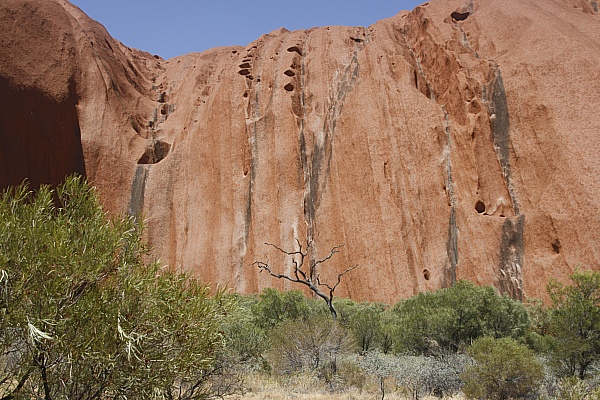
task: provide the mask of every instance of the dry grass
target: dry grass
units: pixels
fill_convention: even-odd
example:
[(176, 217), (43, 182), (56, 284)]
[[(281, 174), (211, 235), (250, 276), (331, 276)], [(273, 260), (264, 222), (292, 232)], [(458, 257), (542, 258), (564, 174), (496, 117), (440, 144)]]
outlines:
[[(324, 384), (315, 378), (308, 375), (299, 375), (287, 378), (280, 378), (272, 377), (261, 374), (251, 375), (246, 377), (246, 385), (249, 390), (246, 394), (228, 397), (228, 400), (320, 400), (368, 400), (381, 399), (381, 393), (378, 385), (374, 382), (368, 383), (361, 389), (352, 387), (337, 392), (333, 392)], [(393, 391), (391, 387), (387, 387), (385, 397), (386, 400), (403, 400), (410, 399), (405, 394)], [(445, 400), (464, 400), (463, 396), (459, 395), (452, 397), (446, 397)], [(424, 397), (423, 400), (439, 400), (434, 397)]]

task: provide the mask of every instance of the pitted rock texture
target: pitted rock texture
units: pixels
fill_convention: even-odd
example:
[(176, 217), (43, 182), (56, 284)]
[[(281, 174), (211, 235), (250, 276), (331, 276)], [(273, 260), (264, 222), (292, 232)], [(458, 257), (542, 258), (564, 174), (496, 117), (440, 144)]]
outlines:
[(5, 186), (29, 177), (33, 183), (58, 183), (69, 171), (84, 173), (97, 188), (111, 213), (125, 212), (145, 218), (146, 234), (155, 255), (174, 268), (190, 272), (206, 281), (226, 285), (242, 292), (254, 292), (268, 286), (294, 287), (258, 272), (251, 262), (268, 259), (282, 273), (291, 267), (265, 241), (292, 251), (295, 240), (310, 242), (311, 258), (323, 258), (335, 244), (346, 246), (323, 266), (321, 279), (330, 281), (352, 264), (361, 267), (346, 275), (336, 294), (356, 299), (389, 302), (468, 279), (480, 284), (493, 284), (514, 298), (543, 297), (549, 278), (565, 279), (576, 267), (597, 268), (600, 255), (600, 114), (597, 107), (600, 90), (600, 18), (596, 2), (584, 0), (435, 0), (367, 27), (329, 27), (293, 32), (282, 29), (264, 35), (246, 47), (226, 47), (165, 60), (122, 45), (70, 3), (57, 0), (4, 0), (0, 7), (0, 93), (7, 103), (0, 108), (0, 185)]

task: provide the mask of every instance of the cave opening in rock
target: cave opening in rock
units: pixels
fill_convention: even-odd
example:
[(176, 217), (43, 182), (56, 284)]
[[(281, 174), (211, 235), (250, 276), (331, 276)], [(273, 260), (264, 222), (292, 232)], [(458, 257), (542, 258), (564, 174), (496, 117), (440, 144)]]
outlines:
[(451, 18), (455, 21), (463, 21), (467, 19), (469, 17), (470, 13), (471, 12), (458, 13), (460, 12), (454, 12), (452, 13), (451, 14)]
[(556, 238), (551, 244), (553, 250), (555, 254), (560, 254), (560, 253), (562, 246), (561, 242), (559, 238)]
[(475, 210), (480, 214), (484, 213), (486, 210), (485, 204), (481, 201), (477, 201), (475, 205)]
[(147, 147), (144, 153), (138, 161), (138, 164), (155, 164), (163, 160), (169, 153), (171, 145), (169, 143), (159, 140), (154, 140), (151, 145)]
[(302, 55), (302, 50), (297, 46), (292, 46), (287, 49), (288, 52), (295, 52), (299, 54), (300, 55)]

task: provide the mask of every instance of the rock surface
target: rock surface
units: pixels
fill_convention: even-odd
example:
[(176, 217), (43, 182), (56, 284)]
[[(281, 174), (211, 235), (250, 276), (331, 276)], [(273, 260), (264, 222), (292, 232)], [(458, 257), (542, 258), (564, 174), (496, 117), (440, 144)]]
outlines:
[(0, 7), (0, 94), (5, 101), (0, 109), (0, 185), (4, 187), (28, 177), (34, 185), (59, 182), (69, 172), (83, 173), (97, 187), (108, 210), (145, 216), (148, 239), (156, 255), (172, 267), (188, 271), (207, 281), (252, 293), (268, 286), (291, 288), (290, 284), (259, 274), (251, 262), (260, 259), (289, 270), (281, 254), (263, 243), (268, 242), (292, 251), (295, 239), (311, 243), (311, 257), (325, 257), (335, 244), (346, 244), (322, 269), (323, 280), (331, 280), (351, 264), (361, 266), (347, 275), (336, 294), (363, 300), (391, 302), (417, 293), (448, 286), (460, 278), (493, 285), (516, 298), (542, 297), (549, 278), (563, 279), (577, 267), (598, 268), (600, 256), (600, 112), (600, 18), (597, 1), (584, 0), (436, 0), (367, 27), (330, 27), (290, 32), (283, 29), (266, 34), (245, 47), (220, 48), (166, 60), (126, 47), (108, 35), (105, 29), (65, 0), (4, 0)]

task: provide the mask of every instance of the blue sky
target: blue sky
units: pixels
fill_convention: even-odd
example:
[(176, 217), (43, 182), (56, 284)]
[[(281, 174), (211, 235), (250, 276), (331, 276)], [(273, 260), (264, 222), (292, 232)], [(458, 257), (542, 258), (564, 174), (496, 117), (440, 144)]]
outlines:
[(126, 45), (168, 58), (196, 51), (200, 52), (217, 46), (238, 45), (245, 46), (261, 35), (282, 27), (292, 30), (331, 25), (368, 26), (378, 20), (390, 17), (402, 10), (410, 10), (427, 0), (308, 0), (292, 2), (279, 0), (130, 0), (70, 0), (92, 18), (103, 24), (112, 36)]

